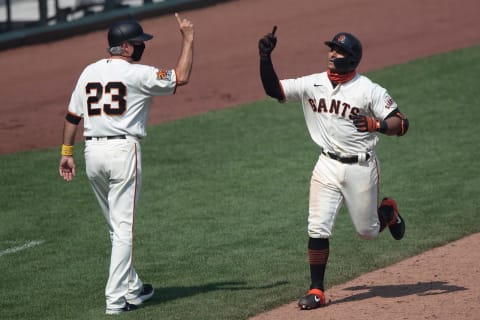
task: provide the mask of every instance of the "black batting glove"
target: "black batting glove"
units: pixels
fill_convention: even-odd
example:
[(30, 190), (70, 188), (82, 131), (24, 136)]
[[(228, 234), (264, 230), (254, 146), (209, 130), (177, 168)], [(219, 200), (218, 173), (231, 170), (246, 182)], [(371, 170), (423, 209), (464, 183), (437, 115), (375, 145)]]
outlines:
[(272, 31), (273, 32), (269, 33), (259, 40), (258, 46), (259, 48), (259, 52), (261, 57), (269, 57), (276, 46), (277, 40), (276, 35), (275, 37), (276, 26), (274, 26)]
[(353, 123), (359, 132), (377, 132), (385, 133), (387, 129), (387, 126), (385, 121), (381, 121), (372, 117), (367, 116), (363, 115), (354, 115), (350, 117), (353, 121)]

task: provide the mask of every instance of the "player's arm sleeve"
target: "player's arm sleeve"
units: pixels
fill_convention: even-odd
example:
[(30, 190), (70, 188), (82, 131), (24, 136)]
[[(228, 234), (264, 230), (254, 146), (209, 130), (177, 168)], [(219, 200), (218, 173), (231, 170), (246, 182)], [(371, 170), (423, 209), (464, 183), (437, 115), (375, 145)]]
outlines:
[(82, 119), (83, 115), (83, 110), (82, 95), (82, 88), (79, 84), (80, 82), (80, 79), (75, 89), (72, 93), (70, 101), (68, 107), (68, 111), (66, 115), (65, 120), (70, 123), (76, 125), (78, 125)]
[(401, 136), (405, 135), (408, 130), (409, 126), (409, 121), (405, 115), (401, 113), (399, 109), (397, 104), (384, 88), (378, 87), (374, 91), (374, 98), (373, 100), (374, 112), (381, 121), (385, 124), (386, 128), (384, 133), (388, 135), (394, 135)]
[(139, 71), (137, 74), (138, 76), (142, 75), (141, 81), (142, 85), (141, 89), (144, 94), (154, 96), (161, 96), (174, 94), (176, 90), (177, 86), (176, 74), (174, 69), (166, 69), (144, 66), (137, 65)]
[(82, 118), (79, 116), (70, 112), (68, 112), (65, 118), (65, 120), (72, 124), (77, 125), (79, 124)]
[(281, 102), (285, 101), (285, 96), (282, 89), (280, 82), (276, 73), (274, 69), (272, 61), (270, 56), (266, 57), (260, 57), (260, 75), (263, 86), (266, 93), (269, 96), (276, 99)]

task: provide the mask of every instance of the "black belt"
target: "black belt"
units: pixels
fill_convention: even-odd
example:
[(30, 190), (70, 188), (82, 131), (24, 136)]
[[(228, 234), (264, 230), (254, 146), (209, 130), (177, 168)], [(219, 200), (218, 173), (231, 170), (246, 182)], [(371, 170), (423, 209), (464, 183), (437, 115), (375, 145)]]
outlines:
[(97, 136), (93, 137), (91, 136), (87, 136), (86, 135), (85, 140), (101, 140), (105, 139), (107, 140), (122, 139), (126, 139), (126, 135), (116, 135), (114, 136)]
[[(321, 151), (323, 152), (321, 153), (333, 159), (346, 164), (352, 164), (357, 163), (359, 162), (359, 158), (358, 156), (344, 157), (336, 156), (338, 155), (328, 152)], [(365, 160), (369, 160), (370, 158), (370, 154), (367, 153), (366, 156)]]

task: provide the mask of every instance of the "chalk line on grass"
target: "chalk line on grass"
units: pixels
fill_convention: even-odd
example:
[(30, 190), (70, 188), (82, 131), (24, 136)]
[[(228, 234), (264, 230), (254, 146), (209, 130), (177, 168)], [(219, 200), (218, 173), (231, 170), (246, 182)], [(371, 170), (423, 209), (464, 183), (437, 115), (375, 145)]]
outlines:
[(14, 253), (31, 248), (39, 245), (45, 242), (44, 240), (32, 240), (34, 241), (30, 241), (20, 246), (18, 246), (10, 248), (0, 251), (0, 257), (9, 254)]

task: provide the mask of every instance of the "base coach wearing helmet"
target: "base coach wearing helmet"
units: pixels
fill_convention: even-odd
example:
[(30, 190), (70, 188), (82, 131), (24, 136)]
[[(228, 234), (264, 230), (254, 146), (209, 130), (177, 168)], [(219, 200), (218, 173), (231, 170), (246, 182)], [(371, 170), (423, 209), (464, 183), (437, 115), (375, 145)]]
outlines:
[(133, 63), (141, 60), (146, 42), (154, 37), (144, 31), (136, 21), (121, 21), (111, 26), (108, 32), (109, 56), (86, 67), (80, 76), (71, 97), (65, 121), (59, 173), (66, 181), (71, 181), (75, 175), (75, 162), (73, 157), (74, 141), (79, 122), (84, 118), (85, 153), (86, 173), (108, 224), (112, 248), (108, 281), (105, 288), (106, 302), (106, 314), (115, 314), (136, 309), (138, 305), (151, 298), (154, 293), (153, 286), (142, 282), (133, 265), (133, 243), (134, 219), (137, 203), (140, 193), (142, 167), (140, 141), (146, 134), (146, 125), (152, 98), (158, 96), (174, 94), (177, 87), (188, 83), (192, 67), (194, 30), (190, 21), (181, 18), (176, 14), (182, 37), (182, 48), (176, 67), (171, 69), (165, 69)]
[(373, 239), (387, 227), (394, 238), (398, 240), (403, 238), (405, 230), (405, 222), (399, 214), (397, 203), (393, 198), (387, 197), (379, 201), (380, 176), (379, 161), (375, 152), (375, 147), (380, 134), (402, 136), (408, 131), (408, 121), (400, 111), (396, 103), (384, 88), (355, 71), (362, 57), (362, 47), (360, 41), (350, 33), (341, 32), (325, 43), (330, 49), (327, 55), (327, 71), (297, 78), (279, 81), (272, 64), (271, 55), (277, 40), (273, 31), (259, 40), (260, 61), (260, 75), (266, 93), (281, 102), (301, 102), (306, 122), (311, 138), (320, 148), (320, 155), (312, 173), (310, 185), (308, 224), (308, 252), (311, 280), (310, 287), (305, 296), (300, 299), (298, 304), (301, 309), (313, 309), (326, 305), (324, 279), (329, 253), (329, 242), (337, 215), (342, 205), (346, 204), (355, 229), (359, 236), (364, 239)]

